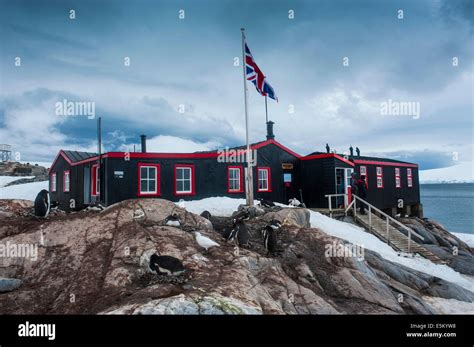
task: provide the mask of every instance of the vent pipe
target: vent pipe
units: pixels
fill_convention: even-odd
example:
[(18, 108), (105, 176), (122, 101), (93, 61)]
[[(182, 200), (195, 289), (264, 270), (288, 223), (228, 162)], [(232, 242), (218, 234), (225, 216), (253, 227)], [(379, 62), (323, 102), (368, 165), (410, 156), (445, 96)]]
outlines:
[(141, 151), (142, 153), (146, 153), (146, 135), (140, 135), (141, 139)]
[(268, 121), (267, 124), (267, 140), (272, 140), (276, 137), (275, 136), (273, 132), (273, 128), (274, 122), (270, 121)]

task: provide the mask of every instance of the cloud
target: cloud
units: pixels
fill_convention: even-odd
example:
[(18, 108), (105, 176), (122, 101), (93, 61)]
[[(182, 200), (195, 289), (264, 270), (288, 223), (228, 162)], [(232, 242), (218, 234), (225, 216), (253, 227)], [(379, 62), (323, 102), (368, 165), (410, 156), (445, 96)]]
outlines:
[[(206, 142), (202, 143), (193, 141), (189, 139), (186, 139), (173, 136), (160, 135), (149, 139), (147, 139), (147, 152), (170, 153), (190, 153), (200, 151), (204, 151), (215, 150), (223, 146), (216, 142)], [(119, 147), (120, 151), (132, 152), (135, 144), (136, 151), (140, 151), (142, 146), (138, 143), (134, 143), (130, 144), (125, 144)]]

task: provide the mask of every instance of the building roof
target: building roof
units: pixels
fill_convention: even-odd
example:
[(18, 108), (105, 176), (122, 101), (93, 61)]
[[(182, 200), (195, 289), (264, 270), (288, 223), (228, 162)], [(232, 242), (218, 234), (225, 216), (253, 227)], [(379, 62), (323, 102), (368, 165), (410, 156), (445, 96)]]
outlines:
[(77, 151), (63, 150), (63, 152), (72, 163), (77, 162), (91, 158), (98, 156), (98, 154), (97, 153), (85, 152)]
[[(361, 156), (354, 155), (352, 157), (346, 154), (337, 154), (342, 157), (346, 156), (350, 159), (348, 160), (361, 161), (366, 161), (381, 162), (394, 163), (407, 164), (411, 164), (416, 165), (416, 164), (404, 161), (397, 160), (393, 159), (377, 157)], [(321, 152), (317, 151), (309, 154), (306, 156), (309, 156), (327, 154), (327, 152)]]

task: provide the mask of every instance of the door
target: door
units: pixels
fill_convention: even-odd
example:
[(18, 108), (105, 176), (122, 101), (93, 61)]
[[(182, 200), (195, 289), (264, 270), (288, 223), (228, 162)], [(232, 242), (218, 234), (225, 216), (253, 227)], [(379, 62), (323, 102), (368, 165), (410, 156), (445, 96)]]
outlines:
[[(345, 176), (344, 169), (340, 168), (336, 168), (336, 178), (335, 176), (336, 182), (336, 194), (344, 194), (345, 192)], [(336, 208), (339, 208), (344, 205), (344, 199), (342, 196), (338, 196), (335, 200), (336, 200)]]
[(347, 196), (345, 199), (345, 207), (347, 207), (349, 203), (350, 203), (352, 199), (351, 184), (351, 176), (353, 172), (353, 168), (347, 168), (343, 171), (345, 171), (345, 194), (347, 194)]
[(351, 168), (336, 168), (336, 194), (346, 194), (346, 197), (341, 196), (336, 198), (336, 205), (339, 209), (339, 207), (344, 207), (348, 206), (349, 202), (348, 196), (350, 196), (351, 192), (350, 184), (351, 176), (353, 169)]
[(91, 201), (91, 178), (90, 176), (91, 170), (89, 166), (84, 166), (83, 171), (84, 183), (83, 181), (84, 199), (84, 204), (88, 205)]

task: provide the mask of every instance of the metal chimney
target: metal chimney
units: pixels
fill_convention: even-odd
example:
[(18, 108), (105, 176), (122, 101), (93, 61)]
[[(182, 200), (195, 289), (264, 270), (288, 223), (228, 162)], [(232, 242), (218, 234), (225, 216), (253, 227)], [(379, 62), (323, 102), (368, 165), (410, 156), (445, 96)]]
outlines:
[(142, 153), (146, 153), (146, 135), (140, 135), (141, 139), (141, 151)]
[(354, 149), (351, 145), (349, 149), (350, 153), (350, 156), (353, 157), (354, 153)]
[(268, 121), (267, 124), (267, 137), (266, 135), (267, 140), (272, 140), (276, 137), (275, 136), (273, 132), (273, 126), (274, 122), (270, 121)]

